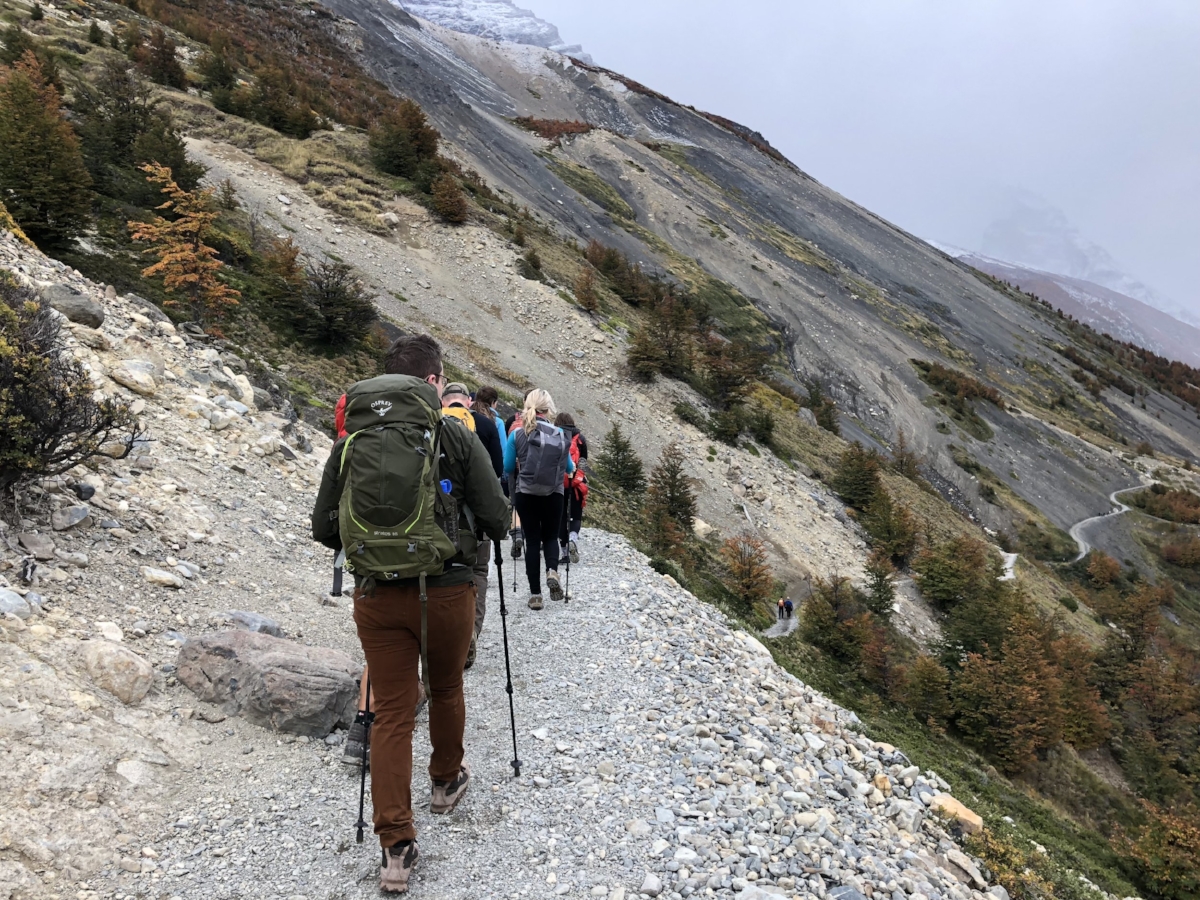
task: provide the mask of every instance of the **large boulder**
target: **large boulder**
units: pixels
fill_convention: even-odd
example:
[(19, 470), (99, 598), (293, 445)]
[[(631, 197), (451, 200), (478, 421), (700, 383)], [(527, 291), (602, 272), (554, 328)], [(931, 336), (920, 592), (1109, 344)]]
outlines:
[(90, 298), (66, 285), (54, 284), (41, 289), (41, 299), (54, 309), (66, 316), (68, 320), (97, 330), (103, 323), (105, 315), (102, 307)]
[(256, 724), (282, 732), (324, 737), (339, 725), (350, 726), (356, 713), (358, 693), (356, 678), (361, 668), (346, 654), (330, 649), (304, 646), (295, 642), (245, 630), (232, 630), (211, 633), (186, 642), (179, 653), (176, 677), (202, 700), (225, 705), (226, 713), (239, 715)]
[(83, 661), (89, 675), (97, 685), (115, 696), (126, 704), (136, 704), (145, 697), (153, 683), (154, 675), (152, 666), (132, 650), (107, 640), (94, 640), (84, 643), (82, 651)]
[(931, 810), (956, 824), (965, 833), (972, 834), (983, 831), (983, 818), (971, 810), (951, 795), (940, 793), (933, 797), (928, 804)]

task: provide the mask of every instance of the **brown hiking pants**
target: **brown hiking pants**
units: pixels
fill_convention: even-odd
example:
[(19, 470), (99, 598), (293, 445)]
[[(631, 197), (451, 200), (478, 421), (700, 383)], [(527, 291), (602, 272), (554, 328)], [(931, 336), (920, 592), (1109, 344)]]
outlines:
[[(415, 837), (412, 812), (411, 783), (413, 763), (412, 741), (418, 692), (418, 669), (420, 657), (421, 613), (418, 588), (381, 585), (370, 591), (355, 594), (354, 619), (369, 667), (375, 717), (371, 732), (371, 785), (375, 832), (384, 848)], [(429, 695), (429, 724), (432, 752), (428, 771), (432, 780), (450, 781), (457, 777), (464, 755), (465, 708), (463, 690), (463, 669), (473, 632), (476, 588), (474, 582), (452, 587), (430, 587), (427, 591), (427, 648)]]

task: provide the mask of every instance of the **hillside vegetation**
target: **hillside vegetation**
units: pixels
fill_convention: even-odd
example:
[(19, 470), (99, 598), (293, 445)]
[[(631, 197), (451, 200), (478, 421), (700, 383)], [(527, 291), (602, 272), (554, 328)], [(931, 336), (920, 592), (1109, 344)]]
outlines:
[[(1191, 470), (1200, 442), (1200, 372), (1091, 331), (1025, 293), (953, 262), (813, 182), (749, 128), (687, 107), (617, 74), (556, 56), (534, 77), (476, 38), (437, 36), (387, 4), (130, 0), (129, 5), (65, 3), (35, 20), (18, 0), (0, 0), (0, 217), (65, 265), (161, 309), (189, 336), (245, 358), (255, 385), (311, 423), (330, 428), (332, 404), (348, 383), (374, 373), (396, 329), (429, 328), (453, 348), (447, 372), (474, 385), (494, 380), (511, 403), (538, 377), (585, 385), (574, 400), (598, 451), (591, 522), (627, 535), (659, 571), (749, 626), (765, 625), (784, 593), (801, 603), (800, 628), (771, 644), (781, 664), (858, 713), (877, 740), (891, 741), (958, 784), (989, 825), (968, 843), (1015, 899), (1141, 893), (1169, 898), (1195, 897), (1200, 860), (1200, 618), (1200, 507)], [(186, 141), (206, 141), (265, 179), (287, 179), (331, 228), (318, 236), (310, 218), (243, 196), (232, 178), (215, 178)], [(421, 305), (382, 284), (380, 271), (453, 249), (480, 264), (473, 281), (418, 282), (441, 306)], [(1136, 512), (1093, 527), (1091, 552), (1078, 561), (1070, 526), (1107, 511), (1110, 493), (1152, 481), (1126, 498)], [(459, 101), (459, 75), (441, 68), (451, 53), (489, 79), (489, 117)], [(489, 333), (465, 332), (469, 314), (486, 316), (536, 348), (520, 356)], [(1, 485), (17, 491), (52, 471), (28, 466)], [(96, 435), (130, 425), (121, 410), (106, 409)], [(412, 30), (411, 43), (388, 41), (382, 21)], [(669, 122), (679, 132), (646, 139), (644, 122)], [(22, 314), (18, 300), (6, 300), (5, 337)], [(398, 210), (431, 233), (417, 237)], [(445, 57), (421, 49), (440, 39)], [(483, 286), (500, 259), (504, 275)]]

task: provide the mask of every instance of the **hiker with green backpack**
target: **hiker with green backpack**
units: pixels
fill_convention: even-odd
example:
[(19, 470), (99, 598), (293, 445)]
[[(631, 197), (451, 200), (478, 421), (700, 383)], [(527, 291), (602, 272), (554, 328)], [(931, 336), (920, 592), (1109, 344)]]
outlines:
[(469, 430), (443, 420), (440, 396), (446, 383), (439, 344), (427, 335), (400, 337), (386, 354), (385, 375), (355, 384), (347, 393), (345, 411), (347, 436), (333, 446), (313, 512), (313, 538), (331, 548), (346, 550), (345, 568), (355, 579), (354, 618), (370, 672), (373, 712), (371, 764), (374, 829), (383, 850), (380, 883), (382, 891), (405, 892), (418, 856), (411, 801), (412, 743), (420, 666), (429, 697), (431, 813), (449, 813), (459, 804), (471, 780), (464, 756), (463, 670), (474, 630), (477, 532), (501, 541), (508, 527), (508, 507), (485, 448)]
[(556, 411), (553, 399), (547, 391), (536, 388), (527, 394), (519, 425), (512, 430), (505, 447), (504, 470), (509, 477), (514, 507), (520, 517), (527, 546), (525, 556), (527, 576), (530, 588), (529, 609), (544, 609), (541, 588), (541, 562), (544, 554), (546, 568), (546, 582), (552, 601), (562, 601), (564, 594), (558, 574), (559, 554), (558, 531), (563, 512), (564, 482), (566, 475), (575, 472), (569, 451), (570, 442), (561, 428), (552, 424)]

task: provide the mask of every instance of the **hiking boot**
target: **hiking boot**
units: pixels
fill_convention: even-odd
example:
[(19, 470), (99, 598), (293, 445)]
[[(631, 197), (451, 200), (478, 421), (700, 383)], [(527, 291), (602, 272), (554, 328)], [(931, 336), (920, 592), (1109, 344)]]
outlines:
[(464, 671), (470, 669), (475, 662), (477, 650), (477, 637), (473, 637), (471, 641), (469, 649), (464, 667)]
[(510, 532), (510, 536), (512, 540), (511, 555), (513, 559), (517, 559), (521, 558), (524, 546), (523, 530), (519, 529), (515, 529)]
[(580, 559), (577, 541), (571, 540), (569, 543), (569, 558), (572, 564), (578, 564)]
[(470, 782), (470, 770), (468, 764), (462, 763), (458, 776), (451, 782), (432, 781), (430, 812), (437, 814), (446, 814), (452, 812), (465, 794)]
[(416, 841), (403, 841), (383, 851), (383, 859), (380, 876), (380, 887), (382, 891), (399, 893), (407, 891), (410, 878), (419, 856)]
[(544, 607), (543, 599), (541, 594), (534, 594), (529, 597), (528, 605), (531, 610), (542, 610)]
[(365, 724), (356, 718), (348, 731), (341, 763), (350, 766), (361, 766), (364, 759), (364, 748), (368, 767), (370, 759), (369, 737)]
[(546, 573), (546, 580), (550, 595), (552, 601), (559, 602), (563, 600), (563, 591), (557, 571), (551, 570)]

